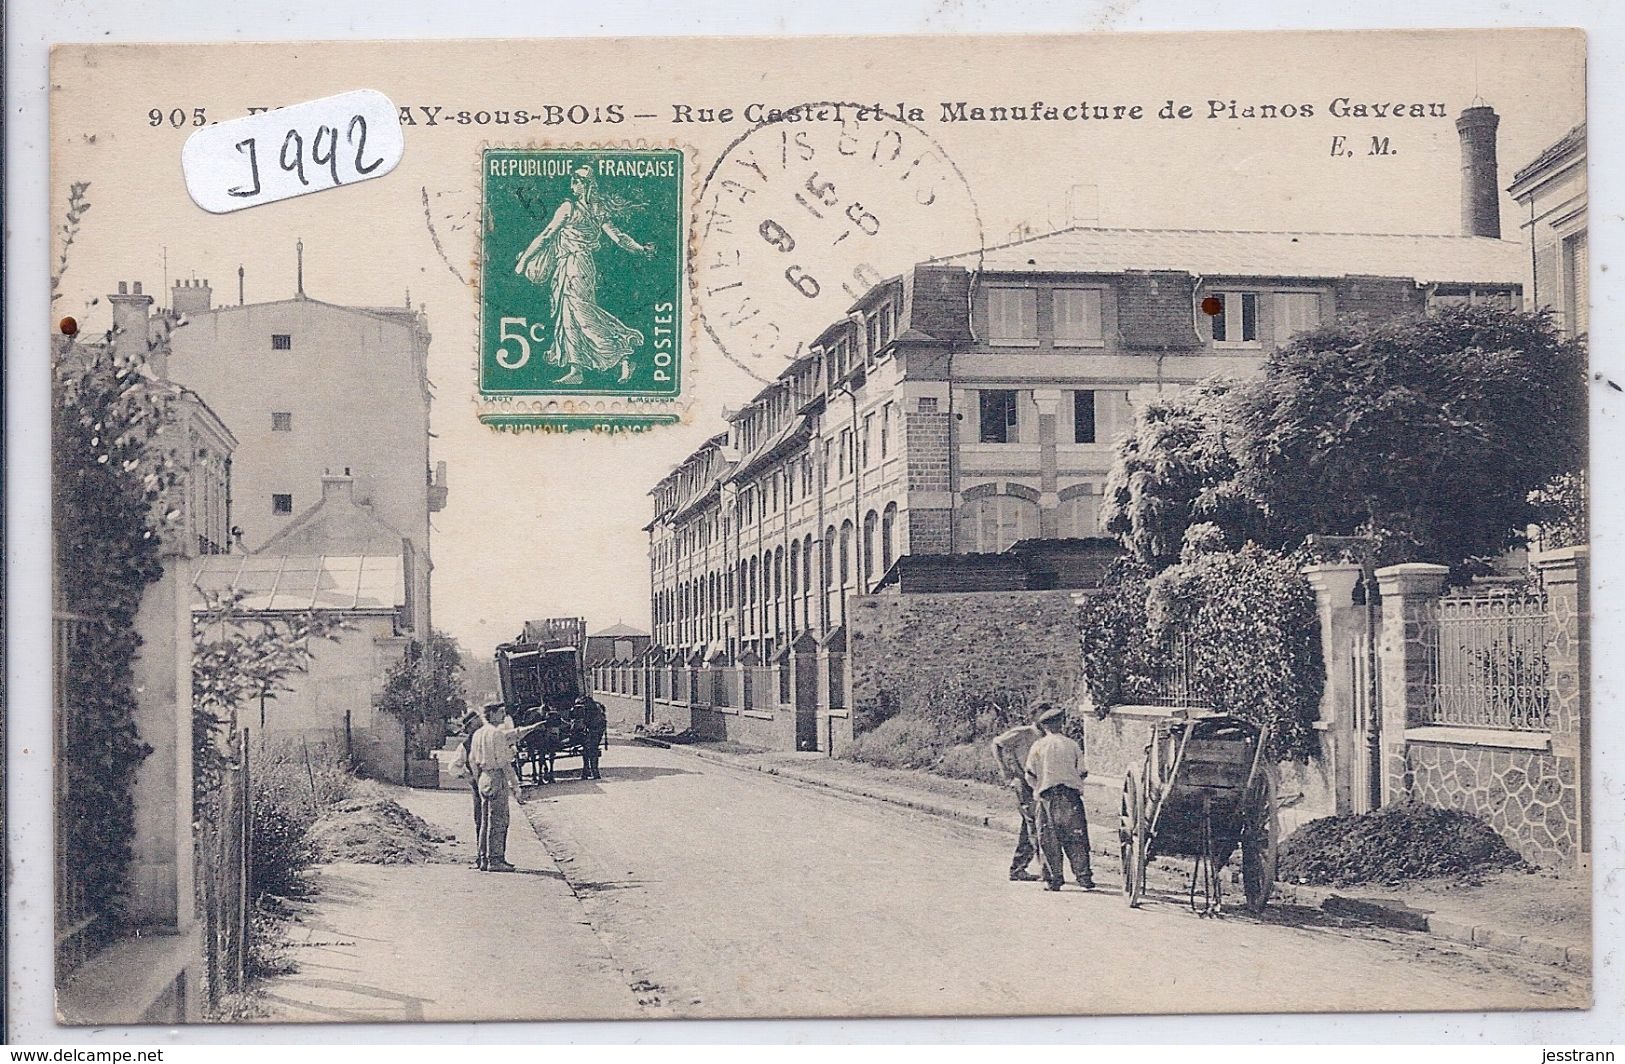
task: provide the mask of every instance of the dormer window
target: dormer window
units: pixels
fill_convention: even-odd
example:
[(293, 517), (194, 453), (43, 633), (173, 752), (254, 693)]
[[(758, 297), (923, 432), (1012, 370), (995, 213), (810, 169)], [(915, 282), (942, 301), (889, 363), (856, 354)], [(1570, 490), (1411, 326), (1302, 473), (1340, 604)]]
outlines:
[(1037, 322), (1037, 292), (1029, 288), (1007, 287), (993, 287), (988, 290), (988, 342), (993, 345), (1014, 346), (1037, 346), (1039, 342)]
[(1054, 339), (1056, 346), (1103, 346), (1101, 303), (1101, 289), (1059, 288), (1052, 292)]
[(1258, 294), (1250, 292), (1213, 293), (1218, 303), (1219, 313), (1210, 316), (1212, 339), (1216, 346), (1256, 346), (1259, 340), (1258, 327)]

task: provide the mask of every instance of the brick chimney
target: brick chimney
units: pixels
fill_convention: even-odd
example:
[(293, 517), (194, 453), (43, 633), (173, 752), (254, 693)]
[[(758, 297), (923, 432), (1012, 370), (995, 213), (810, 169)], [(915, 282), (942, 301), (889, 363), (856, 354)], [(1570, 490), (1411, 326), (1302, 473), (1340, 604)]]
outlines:
[(176, 280), (171, 293), (170, 308), (174, 313), (188, 316), (200, 314), (210, 310), (212, 302), (212, 291), (207, 279), (201, 280)]
[(1461, 221), (1463, 235), (1493, 238), (1500, 238), (1500, 190), (1498, 181), (1497, 142), (1498, 115), (1489, 105), (1477, 105), (1465, 109), (1456, 121), (1461, 144), (1462, 170)]
[(114, 341), (122, 352), (140, 355), (148, 350), (151, 338), (149, 310), (154, 301), (152, 297), (142, 293), (142, 283), (138, 281), (131, 283), (120, 281), (118, 285), (118, 293), (107, 296), (112, 308)]

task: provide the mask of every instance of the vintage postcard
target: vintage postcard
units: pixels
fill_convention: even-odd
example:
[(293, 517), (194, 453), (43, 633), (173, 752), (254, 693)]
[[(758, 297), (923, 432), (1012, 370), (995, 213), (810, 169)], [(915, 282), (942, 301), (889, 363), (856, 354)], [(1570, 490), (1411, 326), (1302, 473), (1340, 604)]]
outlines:
[(69, 1024), (1165, 1014), (1589, 1008), (1592, 995), (1585, 38), (1572, 30), (1422, 32), (59, 46), (51, 62), (57, 1012)]

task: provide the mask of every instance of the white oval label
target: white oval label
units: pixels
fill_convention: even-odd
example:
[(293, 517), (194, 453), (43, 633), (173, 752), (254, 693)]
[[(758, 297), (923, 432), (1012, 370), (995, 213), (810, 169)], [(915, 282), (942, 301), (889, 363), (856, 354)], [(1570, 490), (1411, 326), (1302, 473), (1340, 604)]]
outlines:
[(384, 176), (398, 165), (404, 153), (404, 136), (395, 106), (384, 94), (371, 90), (357, 90), (200, 128), (187, 139), (182, 151), (183, 171), (189, 194), (199, 206), (213, 213), (226, 213)]

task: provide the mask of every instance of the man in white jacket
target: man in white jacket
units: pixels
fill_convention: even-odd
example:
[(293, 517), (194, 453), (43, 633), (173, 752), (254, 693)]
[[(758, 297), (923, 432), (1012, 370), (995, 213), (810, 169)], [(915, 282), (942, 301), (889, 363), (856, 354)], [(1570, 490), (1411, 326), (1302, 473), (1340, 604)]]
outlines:
[(522, 803), (523, 797), (513, 765), (516, 745), (540, 724), (513, 729), (507, 722), (507, 709), (503, 702), (493, 702), (483, 707), (487, 723), (474, 734), (469, 747), (468, 764), (480, 802), (478, 867), (483, 871), (513, 871), (515, 867), (506, 860), (505, 851), (509, 820), (508, 798), (511, 793)]

